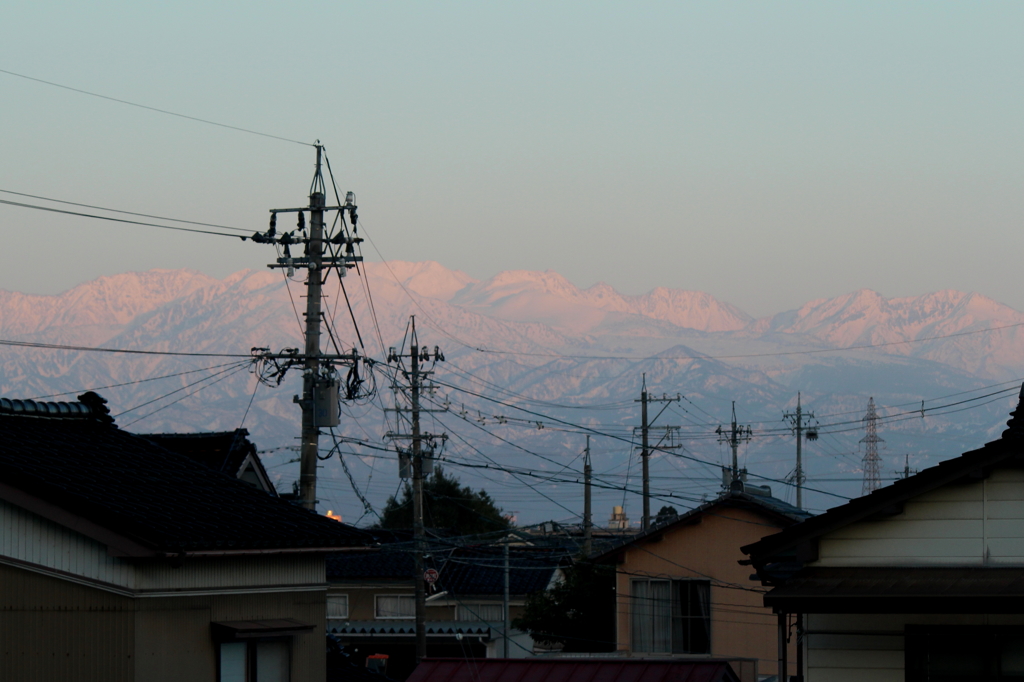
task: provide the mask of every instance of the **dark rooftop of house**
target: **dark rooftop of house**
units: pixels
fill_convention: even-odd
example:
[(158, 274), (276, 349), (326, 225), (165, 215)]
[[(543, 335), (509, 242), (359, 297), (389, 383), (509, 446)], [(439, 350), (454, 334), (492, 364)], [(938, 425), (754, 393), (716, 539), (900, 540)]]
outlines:
[[(492, 547), (448, 548), (431, 552), (427, 567), (436, 569), (439, 574), (437, 588), (455, 595), (481, 595), (502, 594), (504, 587), (504, 560), (502, 548)], [(328, 556), (327, 561), (327, 578), (334, 581), (385, 580), (412, 581), (414, 572), (411, 544), (405, 543), (385, 544), (376, 550), (352, 552)], [(510, 593), (520, 595), (546, 590), (555, 572), (564, 560), (565, 552), (517, 548), (510, 549)]]
[(727, 662), (711, 660), (593, 659), (559, 659), (526, 658), (522, 659), (426, 659), (415, 669), (407, 682), (566, 682), (729, 682), (738, 682), (738, 677)]
[(156, 554), (174, 554), (205, 551), (288, 550), (339, 548), (368, 544), (373, 539), (364, 532), (285, 502), (199, 462), (116, 428), (101, 396), (86, 392), (77, 403), (53, 403), (0, 399), (0, 496), (33, 510), (59, 508), (67, 518), (83, 519)]
[(780, 578), (796, 570), (801, 562), (796, 560), (795, 549), (825, 534), (878, 514), (892, 513), (911, 498), (958, 480), (986, 475), (993, 468), (1023, 459), (1021, 446), (1024, 441), (1024, 386), (1022, 386), (1019, 404), (1013, 412), (1000, 439), (987, 443), (982, 447), (948, 460), (836, 507), (741, 548), (743, 552), (751, 556), (752, 563), (759, 569), (770, 563), (778, 562), (781, 569)]
[(774, 520), (780, 528), (790, 527), (813, 517), (812, 514), (777, 498), (772, 497), (767, 489), (756, 486), (745, 485), (736, 480), (731, 490), (723, 493), (718, 497), (682, 514), (654, 525), (647, 531), (625, 538), (611, 547), (595, 555), (595, 559), (606, 559), (616, 555), (623, 549), (635, 543), (650, 538), (658, 538), (666, 530), (678, 525), (684, 525), (703, 515), (712, 513), (715, 508), (729, 507), (751, 510)]
[(226, 473), (235, 473), (247, 455), (255, 452), (255, 446), (247, 439), (248, 432), (245, 428), (233, 431), (178, 434), (138, 434), (157, 445), (200, 462), (212, 469)]

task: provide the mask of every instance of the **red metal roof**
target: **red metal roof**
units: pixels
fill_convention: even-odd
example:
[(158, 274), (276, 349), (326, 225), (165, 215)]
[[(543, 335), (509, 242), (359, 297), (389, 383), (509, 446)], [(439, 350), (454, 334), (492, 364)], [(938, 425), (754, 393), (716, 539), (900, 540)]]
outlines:
[(407, 682), (739, 682), (738, 678), (727, 662), (708, 660), (692, 661), (673, 659), (559, 659), (527, 658), (523, 659), (425, 659), (414, 671)]

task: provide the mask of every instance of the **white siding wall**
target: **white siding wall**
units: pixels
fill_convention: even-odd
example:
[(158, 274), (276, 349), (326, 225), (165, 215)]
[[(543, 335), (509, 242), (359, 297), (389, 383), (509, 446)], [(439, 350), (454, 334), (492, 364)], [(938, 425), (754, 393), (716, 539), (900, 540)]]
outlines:
[[(904, 637), (882, 634), (863, 635), (858, 633), (901, 633), (907, 624), (988, 625), (1024, 624), (1024, 615), (935, 615), (811, 614), (806, 617), (807, 631), (807, 682), (902, 682), (904, 678)], [(830, 634), (812, 634), (823, 631)]]
[(14, 566), (22, 562), (143, 593), (150, 592), (229, 590), (252, 588), (268, 589), (291, 586), (315, 586), (319, 589), (326, 589), (325, 564), (322, 556), (272, 555), (250, 557), (186, 559), (177, 569), (165, 560), (149, 560), (132, 562), (109, 556), (105, 545), (0, 499), (0, 562), (6, 557), (16, 560)]
[(1024, 565), (1024, 470), (997, 470), (986, 480), (971, 484), (947, 486), (907, 502), (902, 514), (873, 521), (860, 522), (830, 534), (820, 541), (818, 566), (877, 566), (910, 565), (962, 566), (973, 565)]
[(130, 589), (136, 584), (134, 566), (120, 559), (109, 556), (104, 545), (16, 506), (0, 500), (0, 560), (6, 557)]

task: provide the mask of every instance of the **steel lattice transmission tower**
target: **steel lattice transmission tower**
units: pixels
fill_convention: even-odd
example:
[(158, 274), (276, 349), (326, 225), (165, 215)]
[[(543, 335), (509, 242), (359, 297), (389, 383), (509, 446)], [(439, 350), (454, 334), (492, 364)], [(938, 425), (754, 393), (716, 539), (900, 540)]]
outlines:
[(869, 400), (866, 414), (864, 419), (867, 435), (859, 441), (865, 444), (865, 453), (863, 459), (863, 476), (862, 495), (869, 494), (881, 486), (880, 465), (880, 458), (878, 452), (878, 443), (885, 441), (877, 435), (877, 414), (872, 396)]

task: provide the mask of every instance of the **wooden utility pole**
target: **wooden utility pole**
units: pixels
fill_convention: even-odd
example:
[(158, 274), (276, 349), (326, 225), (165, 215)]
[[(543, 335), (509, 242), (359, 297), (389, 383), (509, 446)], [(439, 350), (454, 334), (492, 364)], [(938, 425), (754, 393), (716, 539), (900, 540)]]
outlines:
[[(644, 373), (640, 400), (636, 401), (641, 403), (641, 418), (642, 424), (640, 428), (642, 441), (641, 457), (642, 461), (642, 485), (643, 507), (642, 529), (645, 531), (649, 530), (651, 523), (650, 503), (649, 444), (649, 433), (652, 428), (653, 423), (661, 415), (671, 402), (677, 402), (681, 400), (681, 394), (673, 398), (664, 395), (660, 398), (653, 398), (648, 395), (646, 384), (646, 377)], [(648, 421), (648, 404), (653, 402), (662, 402), (667, 403), (653, 420)], [(667, 435), (680, 427), (659, 427), (665, 431)], [(658, 447), (658, 449), (677, 448), (681, 446)]]

